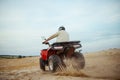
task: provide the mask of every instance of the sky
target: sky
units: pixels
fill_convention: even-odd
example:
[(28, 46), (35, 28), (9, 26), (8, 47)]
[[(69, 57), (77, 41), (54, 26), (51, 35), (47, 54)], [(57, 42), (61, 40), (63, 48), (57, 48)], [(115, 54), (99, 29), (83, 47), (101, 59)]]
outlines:
[[(76, 40), (80, 40), (82, 45), (82, 51), (83, 53), (104, 50), (112, 48), (120, 48), (120, 0), (0, 0), (0, 55), (39, 55), (40, 51), (41, 50), (48, 47), (47, 45), (42, 45), (43, 39), (42, 41), (41, 37), (44, 36), (47, 38), (51, 35), (58, 31), (59, 26), (63, 25), (66, 29), (70, 36), (70, 40), (72, 41)], [(55, 42), (55, 38), (49, 42), (51, 43)]]

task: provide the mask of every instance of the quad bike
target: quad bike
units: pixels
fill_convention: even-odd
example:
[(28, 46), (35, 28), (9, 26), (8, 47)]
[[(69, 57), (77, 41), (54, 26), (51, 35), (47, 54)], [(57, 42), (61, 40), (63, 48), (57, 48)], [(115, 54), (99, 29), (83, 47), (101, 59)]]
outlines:
[(75, 61), (73, 62), (78, 64), (76, 65), (72, 65), (75, 67), (77, 67), (77, 69), (83, 69), (85, 65), (85, 61), (84, 57), (82, 53), (79, 52), (81, 51), (78, 52), (75, 50), (82, 47), (80, 43), (80, 41), (69, 41), (67, 42), (57, 42), (50, 45), (49, 43), (42, 43), (45, 44), (49, 45), (49, 47), (50, 48), (41, 50), (40, 55), (39, 61), (40, 65), (40, 68), (44, 71), (46, 70), (45, 66), (48, 66), (49, 67), (49, 71), (51, 72), (55, 72), (60, 66), (66, 67), (66, 65), (64, 61), (66, 59), (71, 59)]

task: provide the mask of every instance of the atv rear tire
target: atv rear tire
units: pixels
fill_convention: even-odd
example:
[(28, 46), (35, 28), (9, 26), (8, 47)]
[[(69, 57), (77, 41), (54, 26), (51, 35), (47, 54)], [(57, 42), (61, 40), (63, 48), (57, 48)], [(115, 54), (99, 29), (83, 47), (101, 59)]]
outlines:
[(83, 69), (85, 66), (85, 60), (83, 54), (78, 52), (75, 52), (72, 56), (72, 58), (74, 62), (75, 64), (77, 64), (72, 66), (75, 67), (77, 69)]
[(39, 60), (40, 66), (40, 70), (41, 68), (44, 72), (45, 70), (45, 62), (41, 57)]
[(55, 55), (51, 55), (49, 58), (48, 62), (49, 70), (50, 72), (54, 72), (58, 69), (61, 64), (61, 60), (59, 56)]

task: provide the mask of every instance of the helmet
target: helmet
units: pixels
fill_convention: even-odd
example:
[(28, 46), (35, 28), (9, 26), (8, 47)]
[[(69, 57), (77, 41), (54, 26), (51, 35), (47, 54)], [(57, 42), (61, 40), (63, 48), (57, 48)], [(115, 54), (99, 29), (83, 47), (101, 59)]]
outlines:
[(66, 27), (62, 26), (60, 28), (59, 26), (59, 31), (64, 30), (66, 29), (64, 28)]

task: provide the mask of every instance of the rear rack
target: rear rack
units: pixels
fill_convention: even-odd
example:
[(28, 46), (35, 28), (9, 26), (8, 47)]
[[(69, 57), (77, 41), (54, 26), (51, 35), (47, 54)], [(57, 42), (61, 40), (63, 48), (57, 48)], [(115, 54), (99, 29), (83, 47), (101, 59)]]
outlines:
[(56, 42), (51, 45), (52, 46), (60, 46), (71, 45), (80, 44), (80, 41), (69, 41), (65, 42)]

